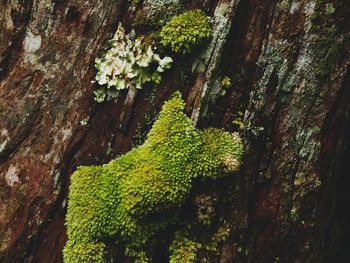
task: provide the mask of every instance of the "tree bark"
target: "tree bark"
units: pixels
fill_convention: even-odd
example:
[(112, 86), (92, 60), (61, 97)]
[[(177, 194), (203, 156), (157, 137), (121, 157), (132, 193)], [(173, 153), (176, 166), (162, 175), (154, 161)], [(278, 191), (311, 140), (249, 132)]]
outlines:
[[(116, 102), (96, 103), (93, 99), (95, 69), (94, 62), (106, 41), (112, 37), (120, 21), (130, 30), (138, 12), (152, 12), (151, 1), (104, 0), (100, 1), (69, 1), (5, 0), (0, 2), (0, 183), (0, 262), (62, 262), (62, 249), (66, 240), (64, 221), (70, 175), (78, 165), (105, 163), (116, 156), (127, 151), (144, 137), (164, 102), (176, 90), (181, 90), (187, 102), (186, 112), (200, 128), (213, 126), (236, 132), (238, 128), (234, 121), (242, 117), (246, 146), (243, 166), (239, 174), (214, 183), (212, 187), (195, 186), (194, 193), (216, 192), (220, 200), (216, 208), (221, 219), (229, 223), (231, 235), (221, 246), (215, 262), (350, 262), (347, 252), (350, 238), (350, 212), (348, 208), (350, 180), (348, 176), (350, 156), (350, 61), (349, 30), (350, 2), (346, 0), (329, 1), (239, 0), (173, 1), (183, 5), (185, 9), (202, 8), (212, 19), (215, 34), (208, 45), (188, 57), (175, 57), (173, 68), (167, 72), (160, 86), (155, 89), (146, 87), (138, 92), (123, 92)], [(204, 68), (193, 74), (190, 69), (193, 61), (204, 63)], [(224, 90), (220, 82), (227, 75), (232, 81), (232, 86)]]

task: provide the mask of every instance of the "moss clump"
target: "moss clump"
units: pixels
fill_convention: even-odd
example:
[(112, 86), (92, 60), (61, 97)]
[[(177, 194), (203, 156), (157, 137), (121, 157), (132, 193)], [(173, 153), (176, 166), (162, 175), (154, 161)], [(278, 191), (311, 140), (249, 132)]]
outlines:
[(163, 46), (170, 47), (172, 51), (178, 53), (185, 54), (189, 53), (194, 47), (202, 43), (206, 39), (210, 38), (212, 34), (212, 30), (207, 16), (200, 10), (193, 10), (184, 13), (180, 15), (173, 17), (162, 29), (160, 33), (161, 43)]
[(190, 263), (201, 262), (206, 263), (219, 261), (214, 259), (220, 256), (220, 246), (227, 241), (230, 235), (230, 227), (227, 222), (215, 221), (215, 227), (213, 228), (214, 225), (208, 226), (204, 228), (203, 227), (199, 227), (198, 222), (192, 221), (184, 225), (182, 229), (176, 231), (174, 240), (172, 242), (169, 248), (169, 263)]
[(239, 137), (217, 129), (210, 129), (203, 131), (197, 130), (191, 121), (183, 112), (185, 104), (181, 98), (180, 93), (176, 93), (174, 97), (165, 103), (158, 119), (150, 131), (144, 144), (102, 166), (82, 166), (72, 175), (70, 189), (66, 221), (68, 240), (64, 250), (64, 263), (83, 262), (90, 262), (99, 263), (104, 262), (104, 245), (103, 240), (107, 238), (114, 238), (125, 247), (125, 254), (134, 257), (140, 262), (147, 262), (147, 252), (152, 251), (152, 246), (156, 241), (155, 236), (176, 220), (178, 208), (183, 204), (191, 189), (191, 184), (194, 178), (215, 178), (238, 169), (243, 149), (241, 141)]
[(221, 83), (222, 87), (224, 88), (228, 88), (228, 87), (232, 86), (232, 82), (230, 77), (226, 76), (222, 78)]
[(100, 242), (99, 243), (91, 242), (85, 242), (83, 243), (78, 243), (74, 246), (67, 245), (64, 251), (64, 255), (65, 261), (74, 263), (93, 262), (105, 262), (105, 247), (104, 243)]
[(219, 245), (227, 240), (230, 234), (230, 229), (228, 224), (226, 223), (223, 224), (223, 225), (218, 228), (216, 233), (213, 234), (209, 241), (211, 242), (205, 246), (205, 250), (206, 250), (209, 252), (213, 252), (213, 253), (218, 255), (219, 253)]
[(197, 255), (198, 251), (201, 247), (201, 244), (193, 241), (184, 236), (182, 232), (177, 232), (174, 240), (171, 245), (169, 249), (170, 254), (170, 258), (169, 263), (195, 263), (197, 259)]

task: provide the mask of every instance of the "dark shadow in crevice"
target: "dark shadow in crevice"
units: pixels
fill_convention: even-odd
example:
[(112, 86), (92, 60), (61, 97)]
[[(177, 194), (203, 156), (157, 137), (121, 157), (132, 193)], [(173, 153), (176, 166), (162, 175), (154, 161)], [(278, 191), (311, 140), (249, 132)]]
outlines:
[(329, 196), (326, 206), (326, 214), (328, 210), (329, 215), (325, 214), (329, 219), (324, 243), (321, 249), (321, 258), (320, 262), (328, 263), (329, 262), (346, 263), (350, 262), (350, 194), (350, 105), (349, 101), (350, 97), (350, 68), (348, 68), (341, 88), (325, 126), (323, 128), (323, 133), (326, 134), (323, 144), (329, 153), (323, 161), (322, 169), (327, 171), (327, 166), (323, 163), (329, 163), (330, 174), (327, 172), (323, 172), (322, 181), (331, 192), (325, 192), (323, 196)]

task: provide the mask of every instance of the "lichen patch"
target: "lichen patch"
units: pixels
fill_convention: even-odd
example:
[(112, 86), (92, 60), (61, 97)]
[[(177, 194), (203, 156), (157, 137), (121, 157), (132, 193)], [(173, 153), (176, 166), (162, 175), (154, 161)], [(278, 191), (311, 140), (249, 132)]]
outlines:
[(24, 49), (26, 53), (33, 53), (38, 50), (39, 50), (41, 46), (41, 42), (42, 40), (40, 35), (36, 35), (32, 33), (33, 32), (29, 30), (26, 32), (26, 36), (24, 40)]
[(11, 187), (14, 186), (15, 183), (20, 183), (20, 180), (18, 176), (19, 170), (17, 167), (11, 164), (7, 171), (5, 175), (5, 178), (7, 185)]

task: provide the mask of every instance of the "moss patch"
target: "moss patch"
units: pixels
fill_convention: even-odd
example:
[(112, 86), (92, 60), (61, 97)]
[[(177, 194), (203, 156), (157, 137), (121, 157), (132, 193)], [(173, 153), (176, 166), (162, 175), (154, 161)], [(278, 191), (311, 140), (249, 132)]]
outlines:
[(184, 54), (188, 54), (196, 46), (202, 43), (206, 39), (210, 38), (212, 34), (212, 29), (207, 16), (200, 10), (191, 10), (193, 11), (188, 11), (180, 15), (173, 17), (162, 29), (160, 33), (161, 43), (163, 46), (170, 47), (173, 52)]
[(105, 262), (104, 241), (107, 238), (115, 239), (124, 246), (126, 255), (132, 256), (140, 262), (146, 262), (150, 260), (157, 234), (163, 231), (170, 225), (175, 222), (179, 209), (184, 203), (190, 192), (194, 178), (216, 178), (238, 170), (243, 149), (241, 141), (237, 134), (233, 135), (218, 129), (210, 129), (202, 131), (196, 129), (191, 121), (183, 112), (186, 103), (181, 99), (180, 93), (176, 93), (173, 98), (165, 103), (158, 119), (150, 131), (144, 144), (102, 166), (82, 166), (72, 175), (69, 195), (68, 208), (66, 220), (68, 240), (64, 250), (64, 263), (81, 262)]

